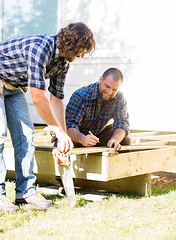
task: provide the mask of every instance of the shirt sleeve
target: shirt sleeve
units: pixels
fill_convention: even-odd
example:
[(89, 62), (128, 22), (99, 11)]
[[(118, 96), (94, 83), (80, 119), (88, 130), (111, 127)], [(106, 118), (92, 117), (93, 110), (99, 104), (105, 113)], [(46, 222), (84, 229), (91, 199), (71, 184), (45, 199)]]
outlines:
[(123, 129), (126, 133), (127, 135), (129, 132), (129, 115), (127, 111), (127, 102), (122, 92), (119, 92), (119, 94), (117, 98), (117, 102), (116, 103), (118, 102), (117, 106), (119, 107), (114, 107), (114, 121), (113, 125), (114, 131), (116, 128), (120, 128)]
[(58, 64), (58, 66), (57, 75), (53, 76), (54, 77), (50, 77), (50, 85), (48, 89), (54, 96), (60, 99), (64, 99), (64, 87), (66, 78), (66, 74), (67, 74), (69, 68), (69, 64), (68, 63), (63, 65)]
[(28, 85), (32, 87), (36, 87), (45, 90), (45, 80), (46, 66), (47, 64), (50, 60), (52, 52), (52, 49), (46, 44), (31, 43), (28, 45), (26, 45), (23, 51), (23, 53), (25, 57), (27, 69)]
[(84, 115), (85, 109), (85, 105), (82, 98), (80, 93), (77, 90), (71, 97), (69, 103), (67, 104), (66, 111), (66, 121), (67, 129), (72, 128), (76, 128), (78, 131), (80, 126)]

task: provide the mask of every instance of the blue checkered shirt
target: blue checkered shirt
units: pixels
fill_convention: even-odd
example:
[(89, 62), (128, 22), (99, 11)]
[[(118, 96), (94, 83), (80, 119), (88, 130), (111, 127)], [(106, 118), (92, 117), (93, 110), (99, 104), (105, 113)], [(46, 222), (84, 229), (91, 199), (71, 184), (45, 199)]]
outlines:
[(90, 131), (96, 135), (100, 133), (106, 125), (110, 119), (114, 119), (113, 126), (114, 130), (117, 128), (122, 128), (128, 135), (129, 129), (129, 116), (127, 110), (127, 103), (122, 92), (119, 91), (114, 98), (104, 102), (102, 106), (100, 100), (98, 97), (98, 82), (94, 83), (87, 86), (88, 87), (83, 87), (74, 92), (70, 99), (70, 100), (66, 108), (66, 120), (67, 128), (75, 128), (85, 135)]
[(57, 41), (57, 35), (53, 36), (45, 35), (33, 35), (14, 39), (4, 42), (0, 42), (0, 76), (7, 82), (16, 87), (22, 87), (27, 86), (36, 87), (41, 89), (46, 90), (46, 84), (45, 80), (50, 78), (50, 82), (48, 90), (56, 97), (62, 99), (64, 98), (64, 91), (65, 78), (69, 67), (69, 63), (65, 58), (59, 57), (59, 50), (56, 45)]

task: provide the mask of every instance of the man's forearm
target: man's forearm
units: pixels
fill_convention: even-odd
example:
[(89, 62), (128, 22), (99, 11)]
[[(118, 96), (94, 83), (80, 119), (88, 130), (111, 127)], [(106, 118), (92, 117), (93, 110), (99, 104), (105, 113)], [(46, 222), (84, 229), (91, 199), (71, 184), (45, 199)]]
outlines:
[[(69, 136), (68, 136), (56, 117), (54, 112), (53, 112), (51, 103), (50, 102), (45, 93), (45, 91), (34, 87), (31, 87), (31, 93), (32, 99), (35, 105), (37, 111), (41, 117), (50, 128), (51, 130), (55, 132), (56, 138), (58, 139), (60, 151), (66, 153), (72, 149), (73, 148), (73, 144)], [(62, 114), (62, 113), (63, 112), (59, 113)]]
[(54, 96), (51, 93), (50, 98), (50, 100), (54, 114), (55, 114), (55, 116), (64, 130), (66, 132), (67, 132), (66, 128), (65, 117), (65, 108), (64, 103), (62, 99), (59, 99)]
[(69, 136), (72, 140), (74, 143), (81, 143), (82, 145), (82, 138), (86, 136), (85, 135), (81, 133), (75, 128), (69, 128), (67, 131), (67, 132)]
[(30, 87), (32, 99), (33, 100), (35, 107), (40, 116), (44, 121), (47, 125), (55, 126), (61, 128), (62, 130), (62, 128), (57, 119), (55, 116), (54, 112), (53, 112), (51, 104), (45, 93), (45, 91), (34, 87)]
[(114, 132), (112, 137), (110, 138), (116, 140), (119, 144), (124, 138), (126, 134), (124, 130), (119, 128), (117, 128)]

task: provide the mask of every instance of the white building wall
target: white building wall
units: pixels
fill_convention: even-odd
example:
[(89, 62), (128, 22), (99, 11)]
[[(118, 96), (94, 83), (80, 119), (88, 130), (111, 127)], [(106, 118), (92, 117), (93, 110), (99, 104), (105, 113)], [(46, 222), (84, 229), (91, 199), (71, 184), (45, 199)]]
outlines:
[[(163, 130), (176, 131), (176, 114), (175, 107), (176, 97), (175, 90), (176, 74), (175, 67), (176, 45), (175, 24), (176, 20), (175, 9), (175, 0), (171, 0), (167, 1), (163, 0), (150, 0), (146, 1), (142, 0), (83, 0), (58, 0), (58, 4), (57, 17), (58, 21), (57, 26), (58, 29), (70, 22), (81, 21), (85, 22), (94, 32), (97, 43), (96, 51), (93, 54), (92, 59), (87, 60), (81, 59), (77, 60), (71, 64), (66, 83), (65, 90), (65, 105), (73, 91), (82, 86), (93, 82), (98, 81), (100, 75), (109, 67), (117, 67), (121, 69), (125, 78), (122, 88), (128, 102), (128, 108), (130, 115), (131, 128), (140, 129)], [(28, 92), (28, 98), (30, 106), (32, 119), (34, 123), (42, 123), (42, 122), (35, 110)], [(0, 9), (2, 5), (2, 0), (0, 0)], [(14, 3), (15, 0), (7, 0)], [(0, 20), (0, 28), (2, 28), (1, 22)], [(0, 10), (0, 19), (2, 14)], [(0, 37), (2, 35), (0, 30)]]

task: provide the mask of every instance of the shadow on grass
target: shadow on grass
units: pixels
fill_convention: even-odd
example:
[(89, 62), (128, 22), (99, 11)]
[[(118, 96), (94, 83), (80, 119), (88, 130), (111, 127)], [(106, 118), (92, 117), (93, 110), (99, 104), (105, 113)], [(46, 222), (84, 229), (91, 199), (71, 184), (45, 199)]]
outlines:
[(109, 194), (109, 196), (105, 196), (107, 197), (101, 199), (101, 200), (96, 201), (90, 200), (85, 199), (81, 194), (77, 195), (76, 206), (74, 207), (83, 207), (90, 203), (100, 202), (107, 201), (111, 201), (113, 197), (115, 199), (116, 199), (120, 198), (118, 199), (140, 199), (144, 196), (140, 196), (135, 194), (120, 194), (114, 193), (116, 194), (111, 193), (113, 194)]
[(66, 197), (66, 195), (62, 195), (58, 193), (59, 194), (46, 194), (42, 192), (43, 193), (40, 193), (42, 196), (49, 200), (56, 201), (56, 200), (60, 200)]
[(89, 203), (93, 201), (86, 200), (82, 197), (81, 196), (77, 198), (79, 199), (76, 200), (76, 203), (75, 207), (78, 208), (79, 207), (83, 207)]
[(0, 233), (5, 233), (5, 231), (4, 230), (0, 228)]

